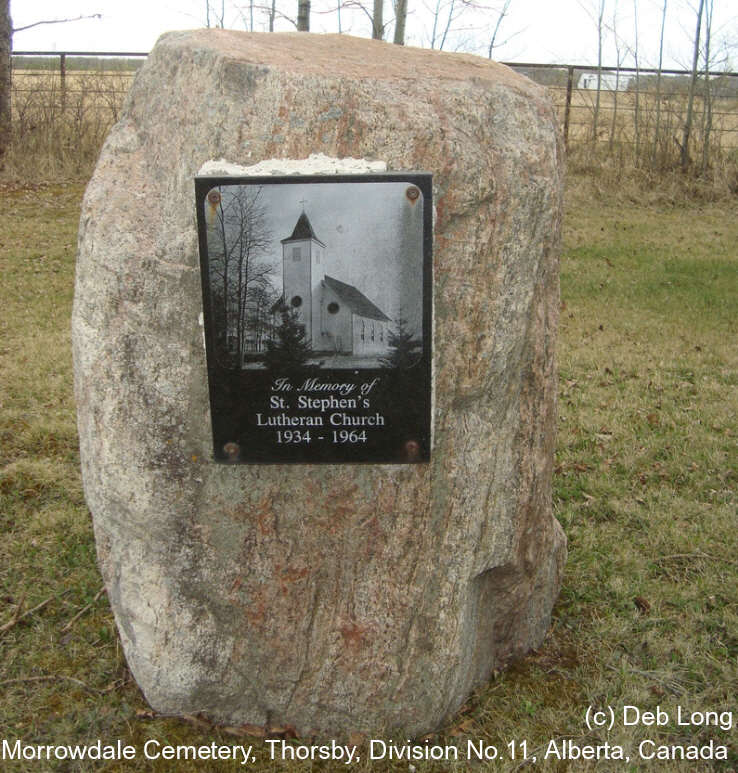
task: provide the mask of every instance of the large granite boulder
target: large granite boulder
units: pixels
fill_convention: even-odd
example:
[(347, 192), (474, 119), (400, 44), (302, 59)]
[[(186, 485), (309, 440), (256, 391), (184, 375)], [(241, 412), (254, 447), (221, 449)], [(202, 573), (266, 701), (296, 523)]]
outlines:
[[(105, 144), (82, 207), (73, 327), (76, 387), (84, 487), (93, 518), (100, 565), (130, 669), (154, 710), (205, 713), (217, 721), (291, 724), (304, 738), (401, 732), (403, 738), (436, 728), (496, 669), (540, 643), (546, 633), (565, 558), (565, 538), (550, 509), (556, 386), (554, 358), (558, 302), (558, 254), (562, 188), (562, 150), (552, 106), (544, 89), (494, 63), (471, 56), (444, 54), (347, 37), (204, 30), (164, 34), (136, 78), (122, 117)], [(434, 174), (434, 442), (431, 463), (411, 465), (222, 465), (212, 460), (193, 178), (207, 161), (219, 158), (247, 165), (270, 159), (304, 159), (315, 152), (331, 158), (355, 157), (391, 170), (421, 169)]]

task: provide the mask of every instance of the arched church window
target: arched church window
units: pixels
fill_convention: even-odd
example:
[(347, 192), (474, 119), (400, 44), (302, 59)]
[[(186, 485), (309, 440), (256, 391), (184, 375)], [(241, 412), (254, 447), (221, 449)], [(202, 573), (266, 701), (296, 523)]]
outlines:
[(295, 308), (299, 308), (302, 304), (302, 300), (301, 296), (297, 295), (295, 295), (291, 300), (291, 305)]
[(371, 340), (374, 341), (375, 341), (375, 327), (374, 323), (372, 323), (371, 334)]
[(339, 304), (335, 302), (332, 302), (328, 304), (327, 309), (329, 313), (334, 315), (337, 314), (340, 308)]
[(365, 340), (365, 323), (362, 319), (361, 328), (361, 336), (360, 336), (362, 341)]
[(292, 250), (292, 257), (293, 261), (299, 261), (301, 258), (301, 251), (300, 247), (293, 247)]

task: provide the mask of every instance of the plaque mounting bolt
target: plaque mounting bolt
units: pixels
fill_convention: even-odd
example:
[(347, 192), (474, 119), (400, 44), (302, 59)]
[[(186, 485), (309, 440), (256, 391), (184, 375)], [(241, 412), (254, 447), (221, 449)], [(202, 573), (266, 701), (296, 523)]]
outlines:
[(238, 459), (240, 452), (240, 447), (238, 443), (233, 442), (229, 442), (223, 445), (223, 450), (228, 457), (228, 461), (234, 462), (238, 461)]
[(406, 190), (405, 194), (409, 201), (413, 204), (417, 201), (420, 195), (419, 189), (415, 186), (409, 186)]
[(413, 440), (408, 440), (405, 444), (404, 448), (406, 456), (406, 460), (410, 462), (415, 461), (419, 458), (420, 452), (420, 445), (417, 441)]

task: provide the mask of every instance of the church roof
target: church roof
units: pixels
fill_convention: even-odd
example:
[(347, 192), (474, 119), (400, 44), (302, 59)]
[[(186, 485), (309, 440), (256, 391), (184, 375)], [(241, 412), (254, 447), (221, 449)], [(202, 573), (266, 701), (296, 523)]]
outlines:
[(305, 212), (303, 211), (298, 219), (296, 224), (290, 237), (281, 240), (282, 245), (283, 244), (290, 241), (299, 240), (311, 239), (316, 241), (324, 247), (326, 246), (317, 237), (314, 232), (311, 224)]
[(390, 321), (388, 317), (373, 303), (354, 286), (347, 284), (326, 275), (324, 279), (326, 284), (343, 302), (353, 313), (366, 318), (384, 321)]

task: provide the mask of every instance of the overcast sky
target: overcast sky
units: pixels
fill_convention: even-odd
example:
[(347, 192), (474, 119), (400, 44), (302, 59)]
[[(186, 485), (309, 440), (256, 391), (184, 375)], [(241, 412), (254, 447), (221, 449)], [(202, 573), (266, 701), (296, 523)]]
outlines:
[[(46, 20), (100, 14), (103, 18), (63, 24), (43, 25), (15, 33), (14, 50), (148, 51), (163, 31), (206, 26), (206, 0), (20, 0), (11, 0), (11, 11), (15, 28)], [(498, 39), (506, 43), (495, 50), (494, 58), (503, 61), (596, 64), (597, 44), (594, 8), (600, 0), (512, 0), (509, 13), (500, 28)], [(616, 30), (625, 46), (634, 44), (635, 8), (638, 12), (638, 32), (641, 66), (657, 65), (661, 11), (664, 0), (606, 0), (605, 23)], [(694, 33), (696, 0), (668, 0), (668, 10), (664, 66), (680, 67), (689, 66), (690, 41)], [(460, 50), (485, 54), (496, 16), (491, 10), (465, 11), (451, 26), (443, 50)], [(433, 34), (434, 9), (440, 8), (436, 37), (441, 38), (451, 0), (408, 0), (407, 44), (429, 47)], [(725, 49), (731, 58), (730, 69), (738, 70), (738, 0), (714, 0), (713, 50)], [(311, 31), (338, 32), (337, 0), (312, 0)], [(242, 30), (250, 24), (249, 0), (225, 0), (225, 26)], [(341, 13), (342, 31), (364, 37), (370, 36), (370, 23), (366, 12), (344, 8)], [(265, 0), (254, 0), (254, 30), (266, 29)], [(297, 0), (278, 0), (277, 7), (285, 16), (295, 17)], [(605, 50), (605, 64), (615, 63), (612, 32), (608, 32)], [(480, 0), (466, 5), (489, 8), (501, 7), (504, 0)], [(385, 15), (391, 37), (392, 2), (385, 0)], [(277, 26), (281, 30), (295, 29), (286, 19), (280, 19)], [(222, 0), (210, 0), (211, 6), (220, 9)], [(463, 4), (455, 0), (455, 9)]]

